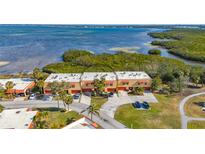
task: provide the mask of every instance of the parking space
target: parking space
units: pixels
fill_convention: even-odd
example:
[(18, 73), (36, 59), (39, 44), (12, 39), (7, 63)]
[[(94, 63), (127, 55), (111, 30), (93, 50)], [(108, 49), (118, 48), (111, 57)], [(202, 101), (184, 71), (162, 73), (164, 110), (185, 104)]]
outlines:
[(87, 104), (85, 105), (90, 105), (91, 101), (91, 97), (87, 96), (83, 94), (81, 95), (81, 99), (80, 103)]
[(24, 101), (25, 99), (25, 97), (17, 97), (13, 100), (16, 101)]
[(119, 96), (115, 95), (113, 97), (109, 97), (107, 102), (102, 106), (100, 110), (111, 117), (114, 118), (114, 115), (118, 107), (122, 105), (127, 104), (135, 103), (136, 101), (141, 102), (145, 102), (143, 101), (150, 103), (157, 103), (158, 101), (155, 97), (151, 92), (146, 92), (141, 96), (128, 96), (127, 92), (123, 91), (120, 91), (119, 94)]
[(141, 96), (129, 96), (129, 98), (131, 101), (131, 103), (133, 103), (137, 101), (142, 102), (147, 101), (145, 102), (153, 103), (157, 103), (158, 101), (154, 95), (150, 92), (147, 92), (145, 93)]

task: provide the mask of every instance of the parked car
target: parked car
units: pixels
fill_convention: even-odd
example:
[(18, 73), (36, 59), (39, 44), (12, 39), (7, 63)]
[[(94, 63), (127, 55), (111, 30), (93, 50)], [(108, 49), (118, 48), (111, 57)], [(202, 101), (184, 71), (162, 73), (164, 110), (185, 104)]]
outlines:
[(135, 104), (136, 108), (141, 108), (141, 103), (137, 101), (133, 104)]
[(92, 91), (91, 94), (91, 96), (96, 96), (96, 92), (94, 91)]
[(114, 95), (113, 91), (112, 93), (111, 91), (108, 95), (109, 97), (113, 97)]
[(54, 96), (47, 95), (43, 95), (45, 96), (41, 99), (44, 101), (52, 101), (53, 97)]
[(145, 102), (142, 103), (142, 107), (145, 109), (149, 109), (150, 106), (149, 106), (148, 102), (143, 101)]
[(79, 99), (80, 98), (80, 94), (75, 94), (74, 96), (73, 94), (73, 99)]
[(24, 97), (26, 95), (22, 94), (17, 94), (14, 96), (19, 97)]
[(36, 94), (32, 94), (29, 96), (29, 100), (35, 100), (36, 98)]
[(135, 103), (132, 103), (132, 106), (135, 108), (137, 108)]
[[(91, 96), (91, 92), (86, 92), (82, 93), (86, 96), (90, 96), (89, 97)], [(79, 96), (80, 96), (80, 95), (79, 94)]]
[(15, 97), (21, 97), (21, 95), (20, 94), (16, 94)]
[(141, 108), (141, 103), (137, 101), (134, 103), (132, 103), (132, 106), (135, 108)]

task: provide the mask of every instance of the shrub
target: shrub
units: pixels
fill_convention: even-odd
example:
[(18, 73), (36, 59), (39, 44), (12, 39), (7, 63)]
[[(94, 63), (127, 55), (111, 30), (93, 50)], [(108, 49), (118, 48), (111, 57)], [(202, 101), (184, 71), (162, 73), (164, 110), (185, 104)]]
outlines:
[(63, 58), (64, 62), (73, 62), (73, 60), (75, 60), (79, 57), (86, 56), (86, 55), (90, 56), (93, 55), (90, 51), (86, 50), (76, 49), (72, 49), (67, 51), (63, 54)]
[(161, 55), (161, 51), (157, 49), (152, 49), (148, 51), (149, 54), (156, 55)]

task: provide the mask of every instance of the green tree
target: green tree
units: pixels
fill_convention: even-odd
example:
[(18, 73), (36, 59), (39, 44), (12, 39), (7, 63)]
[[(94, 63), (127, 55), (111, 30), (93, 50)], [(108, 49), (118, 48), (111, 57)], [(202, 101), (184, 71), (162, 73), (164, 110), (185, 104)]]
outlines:
[(173, 82), (175, 79), (174, 75), (170, 72), (168, 72), (164, 74), (163, 73), (162, 80), (163, 81), (166, 83)]
[(35, 116), (33, 120), (34, 128), (41, 129), (49, 128), (48, 127), (47, 119), (48, 117), (48, 112), (44, 111), (45, 112), (40, 112)]
[(99, 117), (99, 108), (98, 108), (93, 104), (89, 106), (88, 109), (88, 115), (91, 115), (91, 121), (93, 118), (93, 114), (97, 114)]
[(91, 66), (95, 64), (94, 59), (92, 54), (92, 56), (90, 55), (87, 55), (83, 56), (76, 58), (76, 64), (81, 65), (87, 67)]
[(205, 71), (203, 71), (200, 76), (200, 80), (203, 87), (205, 83)]
[(157, 49), (152, 49), (148, 51), (149, 54), (154, 55), (161, 55), (161, 51)]
[(100, 78), (102, 79), (94, 79), (94, 89), (97, 95), (99, 95), (103, 94), (103, 93), (105, 89), (105, 78), (103, 77)]
[(200, 82), (200, 78), (202, 71), (201, 73), (201, 68), (196, 67), (192, 67), (191, 71), (190, 72), (190, 81), (195, 84), (196, 87), (198, 87), (198, 85)]
[[(59, 98), (63, 101), (65, 109), (68, 110), (69, 110), (69, 106), (73, 101), (73, 97), (65, 91), (62, 91), (59, 96), (61, 97)], [(67, 106), (66, 107), (66, 105), (67, 105)]]
[(8, 91), (12, 89), (15, 85), (12, 81), (7, 81), (9, 82), (6, 82), (5, 87), (7, 91), (8, 89)]
[(34, 68), (33, 73), (34, 74), (32, 74), (35, 81), (42, 80), (43, 79), (43, 75), (42, 71), (38, 68)]
[(67, 51), (63, 54), (63, 60), (66, 62), (77, 62), (75, 61), (78, 57), (87, 56), (85, 55), (89, 56), (93, 55), (90, 51), (77, 49), (71, 49)]
[(160, 77), (158, 76), (154, 78), (153, 78), (151, 86), (151, 90), (153, 91), (158, 90), (160, 90), (162, 85), (162, 81)]
[(144, 91), (144, 88), (142, 87), (134, 87), (132, 92), (134, 93), (132, 94), (139, 95), (143, 95)]
[(63, 82), (57, 82), (55, 81), (50, 83), (49, 82), (48, 86), (50, 89), (53, 95), (55, 95), (56, 100), (57, 100), (58, 105), (58, 109), (60, 107), (59, 103), (61, 103), (59, 101), (61, 100), (60, 93), (61, 93), (67, 90), (68, 88), (69, 90), (69, 83)]
[(36, 86), (40, 89), (40, 93), (43, 94), (44, 92), (43, 87), (44, 89), (44, 80), (39, 80), (36, 82)]
[(12, 81), (8, 81), (8, 83), (7, 81), (5, 85), (6, 91), (4, 91), (8, 93), (8, 95), (7, 95), (9, 99), (12, 99), (13, 97), (13, 93), (12, 95), (11, 91), (15, 85)]
[(44, 73), (38, 68), (34, 68), (33, 73), (32, 75), (35, 82), (36, 87), (38, 88), (41, 94), (43, 94), (44, 90), (43, 91), (44, 83), (45, 76)]

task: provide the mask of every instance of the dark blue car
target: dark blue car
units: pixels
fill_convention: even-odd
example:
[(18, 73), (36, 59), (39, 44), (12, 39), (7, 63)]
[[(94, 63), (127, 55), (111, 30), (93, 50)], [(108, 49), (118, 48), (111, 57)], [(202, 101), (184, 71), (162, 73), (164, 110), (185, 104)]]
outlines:
[(136, 101), (138, 102), (132, 103), (132, 104), (134, 108), (141, 108), (141, 106), (140, 102)]
[(143, 102), (142, 104), (142, 108), (147, 109), (149, 109), (150, 106), (149, 106), (148, 102)]
[(149, 102), (145, 102), (141, 103), (137, 101), (134, 103), (132, 103), (132, 106), (135, 108), (141, 109), (139, 108), (144, 109), (149, 109), (150, 107), (148, 103)]

